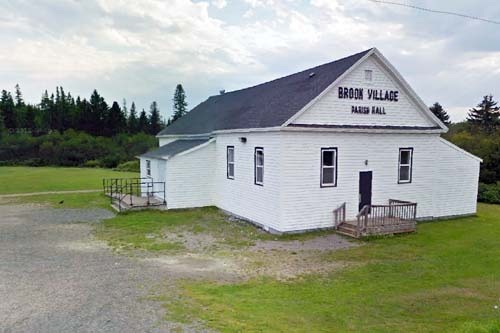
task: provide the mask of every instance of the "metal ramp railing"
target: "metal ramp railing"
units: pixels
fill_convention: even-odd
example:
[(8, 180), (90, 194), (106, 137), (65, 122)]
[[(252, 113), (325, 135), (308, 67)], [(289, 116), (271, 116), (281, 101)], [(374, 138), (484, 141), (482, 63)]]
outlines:
[(103, 179), (103, 191), (105, 195), (110, 197), (111, 203), (119, 211), (132, 209), (135, 208), (143, 208), (153, 206), (162, 206), (166, 205), (166, 186), (165, 182), (157, 182), (148, 177), (140, 177), (136, 178), (107, 178)]

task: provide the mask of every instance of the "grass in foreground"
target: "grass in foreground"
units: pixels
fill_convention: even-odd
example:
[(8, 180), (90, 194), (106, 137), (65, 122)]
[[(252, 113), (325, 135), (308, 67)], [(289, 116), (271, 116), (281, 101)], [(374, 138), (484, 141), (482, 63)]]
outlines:
[(121, 178), (138, 177), (138, 173), (125, 172), (121, 172), (105, 169), (75, 168), (45, 167), (0, 167), (0, 194), (24, 193), (54, 191), (84, 190), (93, 189), (102, 189), (102, 178)]
[(223, 284), (196, 282), (186, 282), (182, 287), (187, 298), (185, 312), (202, 319), (211, 327), (224, 332), (253, 332), (262, 331), (285, 332), (437, 332), (500, 332), (500, 310), (493, 307), (500, 304), (500, 206), (480, 205), (478, 217), (466, 218), (419, 225), (417, 234), (398, 237), (371, 240), (364, 246), (329, 254), (323, 259), (347, 261), (356, 264), (327, 277), (309, 276), (287, 283), (266, 279), (238, 284)]

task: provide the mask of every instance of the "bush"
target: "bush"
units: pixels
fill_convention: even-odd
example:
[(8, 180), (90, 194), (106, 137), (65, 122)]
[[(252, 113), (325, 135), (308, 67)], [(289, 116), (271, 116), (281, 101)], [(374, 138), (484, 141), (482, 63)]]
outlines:
[(496, 204), (500, 204), (500, 182), (496, 182), (498, 183), (490, 184), (480, 183), (479, 186), (478, 197), (478, 201), (488, 203)]
[[(58, 131), (36, 137), (26, 134), (5, 135), (0, 141), (0, 160), (2, 165), (22, 165), (41, 166), (45, 165), (66, 166), (104, 167), (113, 168), (126, 161), (131, 161), (137, 156), (156, 146), (158, 142), (154, 136), (144, 134), (128, 135), (121, 134), (111, 138), (107, 137), (96, 137), (83, 132), (77, 132), (73, 130), (69, 130), (61, 134)], [(125, 168), (132, 168), (134, 165), (126, 165)]]
[(114, 170), (119, 171), (136, 172), (140, 172), (140, 161), (138, 160), (133, 160), (135, 161), (130, 161), (119, 164)]
[(89, 168), (96, 168), (100, 167), (100, 162), (97, 160), (89, 160), (85, 162), (83, 166)]

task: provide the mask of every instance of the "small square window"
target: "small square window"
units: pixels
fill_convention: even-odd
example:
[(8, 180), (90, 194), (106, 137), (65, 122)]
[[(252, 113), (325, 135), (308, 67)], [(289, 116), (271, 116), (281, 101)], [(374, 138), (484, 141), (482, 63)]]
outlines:
[(401, 159), (400, 163), (403, 164), (410, 164), (410, 151), (408, 150), (401, 150)]
[(329, 151), (325, 151), (327, 150), (323, 151), (323, 166), (333, 166), (334, 156), (334, 152), (333, 150)]
[(365, 70), (365, 80), (368, 81), (372, 81), (373, 73), (373, 71), (371, 70)]

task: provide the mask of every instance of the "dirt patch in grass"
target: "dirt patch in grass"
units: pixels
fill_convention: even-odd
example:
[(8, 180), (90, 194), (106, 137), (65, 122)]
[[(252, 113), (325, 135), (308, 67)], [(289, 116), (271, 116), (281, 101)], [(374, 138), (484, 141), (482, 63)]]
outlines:
[(107, 241), (110, 246), (119, 252), (124, 252), (129, 255), (136, 256), (155, 264), (164, 266), (171, 270), (173, 279), (205, 278), (212, 281), (244, 281), (255, 278), (268, 277), (284, 280), (311, 273), (318, 274), (328, 273), (343, 266), (342, 262), (323, 259), (330, 252), (357, 246), (361, 243), (343, 237), (331, 231), (323, 231), (300, 234), (272, 235), (250, 224), (225, 215), (215, 208), (198, 209), (171, 211), (145, 211), (120, 214), (97, 227), (96, 234), (98, 238)]
[(286, 241), (274, 240), (260, 240), (256, 242), (254, 246), (251, 247), (252, 250), (263, 251), (277, 250), (288, 251), (332, 251), (342, 249), (346, 249), (360, 244), (334, 233), (330, 233), (325, 235), (303, 240), (290, 240)]

